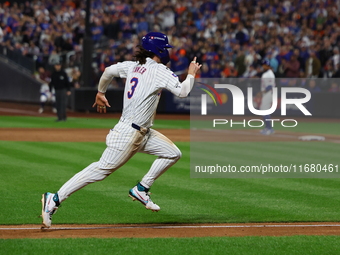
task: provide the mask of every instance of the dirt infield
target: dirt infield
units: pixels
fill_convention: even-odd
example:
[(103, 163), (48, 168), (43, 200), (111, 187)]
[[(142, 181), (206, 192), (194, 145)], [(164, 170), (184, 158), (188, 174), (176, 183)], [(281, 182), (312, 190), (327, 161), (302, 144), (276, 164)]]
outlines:
[[(20, 128), (0, 128), (0, 140), (15, 141), (27, 141), (66, 142), (105, 142), (106, 135), (108, 134), (109, 129), (57, 129), (51, 128), (47, 129), (41, 128), (32, 128), (28, 129)], [(177, 130), (165, 129), (161, 132), (174, 141), (189, 141), (189, 130), (181, 130), (180, 132)]]
[[(317, 223), (259, 223), (237, 224), (219, 224), (155, 225), (79, 225), (53, 225), (51, 229), (41, 230), (39, 225), (0, 225), (0, 239), (21, 238), (87, 238), (91, 237), (102, 238), (126, 238), (187, 237), (222, 236), (280, 236), (303, 235), (340, 235), (340, 223)], [(28, 129), (16, 128), (0, 128), (0, 140), (14, 141), (85, 142), (105, 142), (105, 138), (109, 129), (56, 129), (52, 128), (46, 129), (32, 128)], [(271, 136), (262, 136), (256, 131), (222, 130), (216, 136), (219, 141), (232, 142), (255, 141), (298, 141), (299, 136), (304, 134), (284, 132), (279, 132)], [(50, 111), (41, 115), (37, 111), (38, 107), (35, 105), (24, 105), (4, 102), (0, 102), (0, 115), (54, 116)], [(160, 131), (174, 141), (190, 141), (190, 130), (178, 130), (162, 129)], [(101, 115), (94, 113), (71, 113), (70, 111), (69, 116), (86, 117), (92, 117), (96, 118), (101, 117), (119, 117), (121, 114), (113, 114)], [(158, 115), (157, 118), (162, 119), (189, 119), (189, 115)], [(340, 143), (340, 136), (325, 136), (328, 141)], [(206, 131), (202, 131), (198, 134), (204, 140), (207, 135)], [(211, 133), (209, 133), (209, 139), (211, 140)], [(337, 122), (340, 120), (329, 120)]]
[(214, 224), (160, 225), (153, 224), (151, 225), (61, 225), (55, 225), (49, 229), (40, 229), (40, 226), (36, 225), (4, 226), (0, 226), (0, 238), (4, 239), (25, 238), (164, 238), (175, 237), (179, 238), (190, 237), (195, 237), (238, 236), (281, 236), (304, 235), (340, 235), (340, 223), (251, 223), (249, 224)]
[[(9, 141), (21, 141), (54, 142), (105, 142), (106, 135), (108, 134), (108, 129), (79, 129), (65, 128), (61, 129), (49, 128), (31, 128), (27, 129), (21, 128), (0, 128), (0, 140)], [(248, 130), (244, 131), (240, 130), (217, 130), (216, 132), (201, 130), (203, 131), (195, 131), (194, 139), (195, 141), (222, 142), (263, 142), (286, 141), (298, 141), (300, 136), (309, 134), (299, 134), (291, 132), (278, 132), (270, 136), (263, 136), (256, 130)], [(160, 129), (159, 131), (175, 142), (183, 142), (190, 141), (190, 130), (182, 129)], [(340, 136), (332, 135), (324, 135), (326, 141), (340, 143)]]

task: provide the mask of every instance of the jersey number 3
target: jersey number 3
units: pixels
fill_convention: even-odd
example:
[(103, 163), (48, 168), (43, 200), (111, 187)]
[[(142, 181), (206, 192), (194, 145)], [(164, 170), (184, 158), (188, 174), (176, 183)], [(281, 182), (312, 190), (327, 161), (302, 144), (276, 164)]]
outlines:
[(131, 99), (133, 95), (138, 84), (138, 78), (135, 77), (130, 80), (130, 84), (132, 84), (130, 91), (128, 91), (127, 95), (129, 99)]

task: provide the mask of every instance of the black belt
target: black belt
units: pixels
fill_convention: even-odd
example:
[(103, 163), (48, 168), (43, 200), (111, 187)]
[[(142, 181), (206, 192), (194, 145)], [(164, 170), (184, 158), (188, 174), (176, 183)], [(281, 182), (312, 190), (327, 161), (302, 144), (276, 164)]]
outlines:
[(139, 131), (141, 131), (141, 127), (134, 123), (132, 123), (131, 126), (135, 129)]
[(145, 134), (149, 132), (149, 128), (143, 127), (141, 127), (134, 123), (131, 124), (132, 128), (133, 128)]
[[(135, 129), (139, 131), (143, 131), (144, 128), (139, 126), (140, 125), (138, 125), (134, 123), (132, 123), (131, 126)], [(120, 120), (121, 122), (125, 122), (125, 118), (121, 117)], [(147, 130), (149, 130), (148, 127)]]

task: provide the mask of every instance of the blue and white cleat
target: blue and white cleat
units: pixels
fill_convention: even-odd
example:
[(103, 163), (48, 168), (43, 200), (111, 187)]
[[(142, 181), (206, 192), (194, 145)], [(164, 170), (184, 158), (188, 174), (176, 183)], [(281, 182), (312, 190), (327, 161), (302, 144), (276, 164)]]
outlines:
[(42, 205), (42, 214), (41, 216), (43, 220), (42, 225), (42, 229), (45, 228), (49, 228), (51, 227), (52, 219), (52, 215), (57, 211), (59, 204), (58, 194), (55, 194), (47, 192), (42, 195), (42, 201), (41, 199)]
[(268, 132), (268, 135), (274, 134), (276, 132), (272, 129), (268, 129), (267, 134)]
[(268, 130), (266, 127), (265, 129), (263, 129), (259, 132), (263, 135), (267, 135)]
[(275, 133), (276, 132), (272, 129), (268, 129), (266, 128), (262, 130), (259, 132), (263, 135), (270, 135)]
[(146, 188), (139, 183), (129, 191), (129, 197), (131, 197), (133, 201), (137, 200), (142, 203), (145, 207), (147, 209), (158, 212), (160, 209), (160, 208), (157, 204), (153, 203), (151, 199), (148, 191), (150, 190)]

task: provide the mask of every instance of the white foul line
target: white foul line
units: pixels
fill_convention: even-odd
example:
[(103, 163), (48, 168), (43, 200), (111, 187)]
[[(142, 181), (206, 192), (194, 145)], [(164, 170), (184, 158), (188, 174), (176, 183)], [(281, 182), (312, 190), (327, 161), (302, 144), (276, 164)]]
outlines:
[(13, 109), (4, 108), (0, 108), (0, 112), (15, 113), (23, 114), (27, 114), (32, 115), (30, 114), (37, 115), (42, 115), (37, 112), (27, 110)]
[[(264, 137), (265, 136), (259, 133), (249, 131), (231, 130), (212, 129), (205, 128), (207, 129), (202, 129), (203, 131), (214, 132), (223, 132), (233, 134), (247, 135), (256, 136), (260, 136)], [(303, 135), (303, 133), (296, 133), (296, 135), (284, 134), (276, 134), (278, 133), (270, 135), (273, 137), (287, 138), (298, 139), (299, 136)], [(326, 137), (326, 139), (325, 141), (336, 143), (340, 143), (340, 140), (335, 139), (331, 139)], [(319, 134), (322, 135), (324, 134)]]

